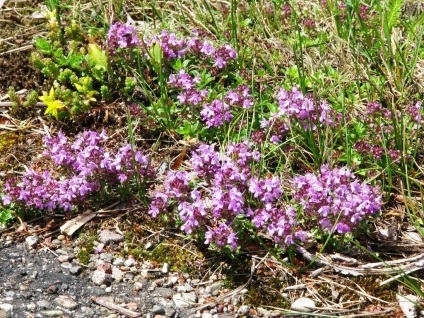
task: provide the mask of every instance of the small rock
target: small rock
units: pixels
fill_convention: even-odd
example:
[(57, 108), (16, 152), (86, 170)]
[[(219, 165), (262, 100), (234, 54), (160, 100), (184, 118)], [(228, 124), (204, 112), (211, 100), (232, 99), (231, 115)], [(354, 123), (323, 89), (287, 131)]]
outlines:
[(121, 270), (117, 268), (113, 268), (112, 271), (112, 275), (116, 282), (118, 282), (122, 281), (124, 275), (122, 271)]
[(220, 291), (222, 287), (222, 283), (219, 281), (214, 283), (209, 286), (207, 286), (205, 290), (205, 294), (211, 293), (209, 294), (213, 296), (218, 296)]
[(178, 308), (186, 308), (190, 306), (190, 304), (186, 301), (183, 298), (181, 293), (175, 293), (172, 298), (175, 304)]
[(62, 249), (58, 249), (54, 252), (56, 252), (56, 254), (64, 255), (68, 255), (68, 252), (66, 250)]
[(72, 266), (73, 265), (69, 262), (65, 262), (61, 264), (61, 267), (64, 269), (69, 270)]
[(26, 240), (26, 242), (30, 248), (34, 247), (34, 245), (36, 245), (38, 241), (38, 237), (35, 235), (31, 236), (26, 237), (25, 242)]
[(124, 241), (124, 236), (121, 235), (117, 233), (113, 232), (109, 230), (104, 230), (102, 231), (101, 231), (98, 237), (99, 241), (104, 244), (113, 243), (118, 243)]
[(211, 318), (214, 316), (209, 312), (206, 311), (202, 313), (201, 318)]
[(51, 302), (50, 302), (46, 300), (41, 300), (36, 303), (36, 304), (39, 308), (43, 309), (47, 309), (51, 308), (52, 305)]
[(153, 243), (151, 242), (147, 242), (145, 245), (145, 250), (148, 250), (152, 248), (153, 247)]
[(57, 304), (62, 307), (66, 309), (70, 309), (70, 310), (74, 309), (78, 307), (78, 303), (71, 298), (65, 295), (60, 295), (53, 301)]
[(399, 306), (404, 314), (406, 318), (414, 318), (418, 317), (417, 308), (417, 304), (419, 301), (418, 297), (415, 295), (401, 295), (397, 294), (396, 297), (399, 303)]
[(80, 309), (82, 313), (86, 316), (90, 316), (89, 317), (94, 315), (95, 313), (95, 312), (92, 308), (84, 306), (82, 307), (80, 308), (82, 309)]
[(0, 304), (0, 317), (2, 317), (7, 318), (12, 317), (13, 311), (13, 306), (10, 304), (9, 304), (3, 303), (5, 304)]
[(97, 269), (98, 271), (102, 271), (108, 274), (112, 274), (112, 265), (108, 263), (103, 263), (99, 265), (98, 264)]
[(43, 316), (41, 317), (60, 317), (65, 314), (60, 310), (45, 310), (47, 311), (42, 311), (39, 313)]
[(194, 289), (190, 284), (186, 283), (185, 286), (186, 292), (190, 292), (194, 291)]
[(177, 288), (177, 292), (185, 293), (187, 291), (185, 286), (178, 286)]
[(138, 304), (133, 302), (128, 303), (126, 305), (127, 309), (131, 310), (132, 311), (136, 311), (138, 307)]
[(135, 282), (133, 286), (134, 291), (137, 292), (143, 289), (143, 283), (141, 282)]
[(250, 310), (249, 306), (245, 305), (243, 305), (238, 309), (238, 313), (244, 316), (244, 315), (248, 315), (249, 314), (249, 310)]
[(112, 287), (108, 286), (110, 287), (106, 287), (105, 290), (106, 293), (111, 293), (112, 291)]
[(292, 303), (291, 308), (293, 310), (303, 312), (310, 312), (314, 311), (316, 307), (315, 303), (312, 299), (304, 297), (301, 297)]
[(82, 269), (82, 267), (77, 265), (75, 266), (71, 266), (69, 269), (69, 273), (72, 275), (77, 275), (81, 273)]
[(112, 263), (113, 259), (113, 255), (109, 253), (101, 253), (100, 255), (100, 259), (104, 261), (106, 263)]
[(30, 303), (26, 305), (27, 310), (31, 311), (35, 311), (37, 307), (36, 304), (32, 303)]
[(93, 283), (96, 285), (100, 286), (108, 282), (110, 282), (111, 275), (110, 275), (103, 271), (97, 270), (95, 270), (92, 275), (91, 278)]
[(119, 257), (113, 260), (113, 265), (116, 266), (122, 266), (124, 264), (125, 260), (123, 257)]
[(50, 294), (54, 294), (57, 293), (58, 289), (59, 288), (55, 285), (53, 285), (49, 286), (46, 290), (46, 293)]
[(59, 246), (63, 243), (61, 241), (57, 239), (53, 239), (52, 241), (52, 245), (57, 246)]
[(135, 260), (132, 258), (128, 258), (130, 259), (125, 260), (124, 265), (126, 267), (131, 267), (135, 264)]
[(165, 274), (169, 273), (169, 264), (165, 263), (164, 263), (162, 268), (161, 270), (163, 274)]
[(64, 241), (65, 239), (65, 235), (61, 234), (59, 235), (58, 235), (57, 239), (61, 241)]
[(152, 309), (152, 313), (157, 315), (161, 315), (165, 314), (165, 309), (163, 307), (156, 305), (154, 305)]
[(68, 262), (69, 260), (69, 256), (67, 255), (59, 255), (57, 258), (57, 260), (61, 263)]

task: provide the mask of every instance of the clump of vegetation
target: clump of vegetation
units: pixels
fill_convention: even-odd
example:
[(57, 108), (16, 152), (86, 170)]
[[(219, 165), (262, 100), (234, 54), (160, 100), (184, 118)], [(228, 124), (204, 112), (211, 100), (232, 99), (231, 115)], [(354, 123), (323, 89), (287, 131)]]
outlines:
[(91, 254), (94, 254), (95, 250), (94, 247), (94, 243), (97, 239), (97, 234), (90, 232), (84, 232), (86, 233), (82, 233), (78, 236), (79, 248), (79, 249), (77, 253), (77, 257), (80, 263), (86, 265), (88, 264), (90, 260)]
[[(389, 221), (385, 207), (394, 205), (392, 198), (399, 195), (420, 205), (423, 197), (423, 124), (422, 92), (414, 77), (416, 67), (423, 58), (424, 14), (417, 8), (413, 14), (402, 16), (406, 1), (250, 1), (174, 3), (166, 8), (139, 0), (133, 10), (123, 11), (121, 3), (98, 7), (102, 13), (91, 18), (82, 8), (77, 16), (66, 10), (68, 5), (51, 2), (47, 14), (48, 34), (35, 40), (33, 62), (47, 79), (49, 90), (38, 94), (46, 106), (45, 113), (58, 120), (82, 115), (97, 103), (107, 103), (115, 98), (125, 117), (128, 142), (103, 144), (106, 135), (90, 130), (78, 136), (71, 145), (61, 131), (46, 139), (47, 153), (55, 167), (28, 167), (23, 176), (13, 176), (4, 185), (2, 200), (6, 210), (12, 205), (47, 210), (77, 210), (93, 203), (93, 193), (110, 194), (115, 187), (124, 191), (127, 202), (143, 202), (148, 217), (168, 219), (163, 226), (175, 226), (205, 250), (205, 246), (231, 259), (243, 259), (250, 244), (260, 246), (276, 259), (288, 256), (292, 263), (306, 248), (315, 251), (318, 241), (322, 253), (330, 246), (342, 252), (346, 246), (359, 245), (358, 238), (371, 222)], [(150, 251), (134, 244), (135, 231), (126, 238), (131, 241), (128, 253), (137, 258), (170, 263), (173, 269), (191, 270), (205, 255), (169, 241), (161, 241)], [(421, 232), (422, 211), (409, 207), (400, 220)], [(261, 302), (260, 297), (267, 283), (280, 290), (282, 282), (271, 279), (253, 287), (251, 296)], [(148, 156), (135, 150), (138, 145), (152, 148), (153, 154)], [(146, 130), (157, 130), (158, 140), (148, 141)], [(272, 298), (270, 292), (263, 300), (287, 305), (283, 299)], [(134, 13), (140, 21), (124, 20), (124, 11)], [(11, 89), (10, 98), (19, 108), (22, 103)], [(146, 185), (146, 177), (154, 177), (155, 191)], [(373, 293), (377, 287), (365, 279), (358, 284), (372, 285)], [(131, 196), (134, 184), (142, 190)], [(28, 106), (36, 100), (36, 94), (31, 94)], [(152, 221), (152, 228), (161, 222)]]

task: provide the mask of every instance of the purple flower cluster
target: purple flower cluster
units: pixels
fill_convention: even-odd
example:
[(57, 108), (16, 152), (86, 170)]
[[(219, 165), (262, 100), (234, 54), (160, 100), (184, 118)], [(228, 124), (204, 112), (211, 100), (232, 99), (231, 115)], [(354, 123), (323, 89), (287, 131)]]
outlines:
[(114, 55), (116, 54), (116, 48), (126, 49), (130, 49), (139, 46), (140, 44), (135, 28), (128, 23), (124, 25), (120, 22), (116, 22), (110, 26), (108, 33), (107, 45), (109, 50), (109, 54)]
[(156, 192), (149, 213), (154, 216), (166, 211), (167, 205), (170, 201), (177, 201), (179, 218), (182, 222), (182, 229), (187, 233), (195, 233), (201, 230), (205, 232), (205, 243), (222, 247), (227, 245), (232, 249), (236, 248), (239, 235), (237, 224), (243, 218), (249, 220), (255, 224), (259, 232), (264, 228), (274, 240), (283, 246), (295, 244), (295, 240), (302, 240), (306, 236), (302, 230), (294, 231), (297, 224), (295, 211), (291, 208), (285, 209), (278, 206), (282, 195), (280, 178), (276, 177), (262, 179), (252, 176), (253, 165), (260, 160), (260, 154), (252, 149), (250, 144), (246, 143), (236, 143), (229, 145), (225, 153), (219, 154), (212, 145), (201, 145), (193, 153), (190, 161), (193, 168), (191, 173), (183, 171), (169, 171), (164, 186), (164, 190)]
[(218, 99), (214, 99), (211, 103), (207, 103), (203, 104), (203, 108), (200, 113), (202, 119), (206, 124), (207, 127), (217, 127), (222, 126), (225, 122), (229, 122), (234, 116), (231, 114), (229, 105), (226, 103)]
[[(281, 88), (277, 96), (279, 109), (278, 116), (285, 116), (290, 122), (299, 120), (305, 130), (315, 130), (318, 123), (325, 125), (334, 126), (335, 124), (334, 120), (335, 114), (334, 110), (332, 110), (326, 101), (316, 101), (313, 96), (309, 95), (305, 96), (297, 87), (293, 87), (290, 92), (282, 88)], [(336, 115), (341, 117), (341, 114)]]
[(186, 54), (187, 50), (185, 40), (184, 38), (178, 38), (174, 33), (170, 33), (166, 30), (163, 30), (160, 37), (160, 43), (162, 48), (163, 54), (164, 57), (170, 59), (176, 58), (180, 58)]
[(290, 91), (280, 88), (278, 95), (278, 113), (271, 113), (269, 120), (264, 117), (261, 121), (261, 129), (266, 129), (268, 133), (270, 142), (275, 143), (281, 142), (293, 125), (300, 123), (301, 127), (306, 131), (312, 130), (316, 130), (318, 124), (323, 125), (335, 126), (337, 121), (341, 118), (341, 113), (337, 113), (330, 107), (326, 101), (318, 101), (309, 95), (305, 96), (297, 87), (293, 87)]
[(193, 35), (189, 37), (177, 37), (175, 33), (170, 33), (164, 29), (161, 34), (150, 39), (144, 39), (143, 44), (138, 37), (135, 28), (128, 23), (125, 25), (120, 22), (113, 23), (108, 32), (108, 42), (109, 53), (112, 55), (116, 54), (116, 50), (118, 47), (122, 49), (138, 47), (143, 51), (147, 48), (152, 46), (158, 42), (161, 46), (164, 58), (169, 59), (180, 58), (190, 53), (204, 60), (213, 60), (213, 66), (219, 69), (223, 69), (231, 59), (235, 59), (237, 55), (235, 50), (228, 44), (215, 48), (210, 41), (200, 38), (200, 33), (193, 30)]
[(367, 104), (365, 114), (360, 115), (359, 117), (361, 125), (365, 123), (368, 131), (373, 132), (368, 136), (367, 140), (361, 140), (355, 143), (354, 147), (357, 152), (363, 156), (372, 158), (376, 161), (380, 159), (386, 155), (386, 148), (388, 158), (394, 162), (399, 162), (401, 153), (397, 148), (396, 150), (393, 122), (392, 116), (396, 116), (398, 122), (403, 121), (403, 126), (408, 130), (408, 134), (412, 139), (416, 134), (416, 130), (422, 127), (423, 120), (422, 119), (422, 109), (421, 102), (418, 102), (405, 108), (404, 115), (400, 111), (394, 110), (393, 112), (389, 109), (384, 107), (378, 102), (372, 102)]
[(334, 231), (343, 234), (352, 231), (365, 216), (372, 215), (381, 209), (381, 196), (377, 188), (373, 188), (369, 185), (365, 183), (360, 183), (349, 169), (343, 168), (330, 169), (327, 165), (323, 165), (318, 175), (311, 173), (301, 176), (296, 177), (293, 181), (294, 187), (294, 198), (298, 200), (303, 209), (303, 212), (306, 218), (316, 218), (320, 227), (330, 232)]
[(231, 90), (227, 92), (223, 99), (216, 99), (209, 103), (204, 103), (203, 108), (200, 114), (202, 116), (202, 120), (206, 123), (207, 127), (217, 127), (222, 126), (225, 122), (229, 122), (234, 117), (231, 113), (230, 106), (237, 107), (241, 107), (246, 109), (253, 106), (253, 99), (250, 93), (250, 89), (245, 85), (240, 85), (234, 90), (236, 91)]
[(203, 102), (207, 98), (208, 94), (207, 90), (201, 90), (201, 91), (196, 88), (196, 84), (200, 84), (200, 77), (198, 76), (194, 78), (185, 72), (185, 69), (181, 69), (178, 74), (170, 74), (167, 84), (174, 88), (177, 88), (181, 90), (177, 97), (181, 105), (186, 105), (188, 104), (193, 105), (197, 105)]
[(423, 112), (422, 104), (421, 106), (421, 101), (419, 101), (414, 105), (410, 105), (407, 107), (406, 108), (406, 112), (409, 117), (410, 117), (410, 121), (415, 124), (414, 126), (414, 130), (423, 124), (422, 114)]
[(253, 101), (252, 96), (250, 92), (250, 89), (245, 85), (239, 85), (236, 89), (235, 91), (230, 90), (224, 98), (224, 99), (229, 105), (241, 107), (247, 109), (253, 106)]
[(54, 170), (41, 171), (32, 169), (28, 169), (20, 179), (10, 177), (5, 184), (5, 189), (2, 197), (4, 205), (14, 202), (21, 202), (27, 207), (51, 210), (55, 209), (72, 210), (74, 206), (83, 202), (92, 193), (101, 190), (102, 183), (112, 184), (125, 182), (136, 173), (153, 178), (154, 172), (149, 166), (149, 156), (138, 151), (134, 154), (134, 158), (137, 163), (136, 171), (134, 171), (132, 164), (133, 157), (130, 145), (126, 145), (113, 152), (107, 151), (105, 146), (107, 139), (105, 131), (99, 133), (92, 131), (86, 131), (76, 137), (73, 143), (69, 142), (67, 137), (61, 132), (57, 135), (52, 137), (46, 137), (44, 143), (45, 150), (42, 155), (50, 158), (55, 166)]

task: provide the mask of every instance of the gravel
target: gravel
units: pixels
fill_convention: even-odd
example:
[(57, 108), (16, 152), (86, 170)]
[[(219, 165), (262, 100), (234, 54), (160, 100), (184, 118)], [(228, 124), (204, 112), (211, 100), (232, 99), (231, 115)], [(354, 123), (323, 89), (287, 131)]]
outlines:
[(157, 268), (148, 263), (143, 263), (130, 258), (125, 258), (115, 249), (107, 247), (122, 242), (123, 236), (111, 231), (102, 231), (99, 236), (102, 253), (90, 255), (91, 262), (87, 265), (80, 264), (76, 255), (79, 248), (78, 243), (64, 239), (63, 235), (52, 239), (52, 244), (47, 247), (32, 238), (17, 243), (12, 237), (0, 238), (0, 317), (36, 318), (51, 317), (99, 318), (110, 317), (124, 318), (125, 315), (93, 301), (92, 297), (106, 301), (111, 304), (140, 314), (140, 317), (163, 318), (185, 317), (217, 318), (248, 317), (248, 307), (243, 307), (244, 297), (240, 294), (236, 306), (231, 303), (219, 302), (199, 311), (195, 308), (202, 306), (210, 297), (224, 294), (223, 282), (213, 279), (203, 281), (193, 280), (187, 275), (181, 280), (181, 272), (170, 271), (170, 264), (158, 264)]

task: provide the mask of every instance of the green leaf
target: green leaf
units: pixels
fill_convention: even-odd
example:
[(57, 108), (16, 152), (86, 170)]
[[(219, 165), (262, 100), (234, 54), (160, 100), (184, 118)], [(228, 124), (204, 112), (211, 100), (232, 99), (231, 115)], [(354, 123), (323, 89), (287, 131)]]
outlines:
[(52, 53), (53, 48), (51, 43), (47, 40), (43, 38), (36, 38), (35, 43), (36, 48), (38, 48), (42, 54), (49, 55), (53, 54)]
[(159, 75), (160, 72), (160, 66), (161, 68), (163, 54), (161, 46), (159, 43), (155, 43), (155, 45), (150, 48), (150, 52), (151, 63), (155, 70)]
[(88, 47), (88, 54), (91, 60), (94, 64), (94, 69), (106, 71), (107, 69), (107, 58), (106, 54), (98, 45), (94, 44), (89, 44)]
[(401, 14), (401, 10), (403, 6), (405, 1), (403, 0), (387, 0), (387, 7), (388, 5), (387, 14), (387, 24), (389, 31), (399, 22), (399, 18)]

